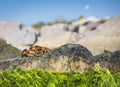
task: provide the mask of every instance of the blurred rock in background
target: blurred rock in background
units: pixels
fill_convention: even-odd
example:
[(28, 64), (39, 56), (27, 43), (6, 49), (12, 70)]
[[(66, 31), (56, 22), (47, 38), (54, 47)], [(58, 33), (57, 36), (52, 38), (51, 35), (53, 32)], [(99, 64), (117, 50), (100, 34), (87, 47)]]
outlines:
[(81, 39), (77, 42), (75, 43), (80, 44), (81, 44), (89, 49), (93, 54), (94, 55), (102, 53), (104, 50), (105, 49), (109, 50), (110, 51), (115, 51), (120, 49), (120, 15), (119, 15), (115, 17), (114, 17), (108, 21), (103, 24), (102, 24), (95, 29), (94, 31), (88, 32), (85, 34), (85, 38)]
[[(94, 54), (98, 54), (102, 52), (103, 52), (104, 49), (109, 49), (107, 50), (113, 51), (117, 50), (119, 47), (119, 45), (118, 44), (120, 39), (119, 38), (120, 33), (119, 32), (119, 22), (120, 17), (118, 16), (114, 18), (111, 19), (103, 18), (102, 19), (98, 17), (93, 16), (90, 16), (86, 17), (82, 17), (78, 19), (75, 21), (71, 21), (71, 23), (63, 23), (65, 22), (59, 23), (61, 22), (56, 23), (46, 24), (42, 25), (41, 27), (36, 29), (30, 26), (23, 26), (22, 24), (18, 23), (5, 22), (1, 22), (0, 27), (0, 31), (2, 32), (0, 35), (1, 39), (2, 38), (4, 37), (4, 41), (5, 39), (9, 45), (10, 44), (19, 49), (22, 50), (26, 48), (28, 48), (33, 45), (44, 46), (53, 49), (58, 47), (64, 44), (69, 43), (74, 43), (81, 44), (84, 46), (88, 47), (93, 53)], [(115, 46), (112, 45), (115, 44)], [(12, 27), (15, 26), (14, 28)], [(93, 46), (94, 44), (94, 48)]]
[(22, 29), (23, 25), (21, 23), (11, 22), (4, 21), (0, 21), (0, 38), (4, 38), (3, 39), (8, 36), (9, 38), (9, 34), (10, 35), (16, 31), (17, 30), (18, 30)]
[(0, 40), (0, 60), (11, 59), (11, 58), (15, 58), (19, 56), (21, 56), (21, 51), (11, 45), (6, 43), (7, 42), (1, 39)]

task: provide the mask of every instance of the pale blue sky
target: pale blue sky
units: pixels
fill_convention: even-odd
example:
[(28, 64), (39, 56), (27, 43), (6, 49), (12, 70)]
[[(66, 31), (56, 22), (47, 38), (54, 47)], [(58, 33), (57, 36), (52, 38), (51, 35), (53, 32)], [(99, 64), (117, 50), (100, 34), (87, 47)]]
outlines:
[(76, 19), (81, 16), (97, 16), (99, 17), (112, 16), (112, 17), (117, 15), (120, 14), (120, 0), (0, 0), (0, 20), (5, 21), (10, 21), (24, 23), (22, 24), (28, 25), (36, 23), (41, 21), (46, 22), (48, 22), (56, 20), (62, 18), (67, 20), (71, 20)]

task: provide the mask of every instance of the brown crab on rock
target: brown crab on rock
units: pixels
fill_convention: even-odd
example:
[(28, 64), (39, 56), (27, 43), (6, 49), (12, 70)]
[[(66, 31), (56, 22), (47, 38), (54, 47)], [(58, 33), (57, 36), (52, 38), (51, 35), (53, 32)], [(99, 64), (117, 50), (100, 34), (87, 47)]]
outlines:
[(35, 56), (42, 55), (48, 52), (49, 50), (50, 52), (50, 49), (46, 47), (37, 46), (33, 46), (28, 49), (30, 50), (24, 49), (22, 52), (22, 57), (26, 57)]

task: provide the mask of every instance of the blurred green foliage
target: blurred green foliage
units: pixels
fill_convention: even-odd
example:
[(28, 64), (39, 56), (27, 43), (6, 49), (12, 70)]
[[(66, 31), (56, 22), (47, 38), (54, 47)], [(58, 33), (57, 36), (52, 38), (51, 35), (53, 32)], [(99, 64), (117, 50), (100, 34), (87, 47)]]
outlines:
[(40, 22), (38, 23), (33, 25), (33, 26), (35, 29), (39, 29), (46, 24), (44, 22)]
[(120, 87), (120, 72), (111, 74), (107, 69), (98, 67), (96, 67), (91, 71), (82, 73), (74, 72), (51, 72), (45, 71), (41, 69), (33, 70), (21, 70), (19, 69), (6, 71), (4, 72), (0, 72), (0, 87)]
[(104, 49), (104, 53), (110, 52), (112, 52), (106, 49)]
[(60, 21), (56, 21), (47, 23), (41, 22), (35, 24), (32, 26), (36, 29), (40, 29), (42, 26), (47, 25), (52, 25), (60, 23), (69, 24), (73, 23), (70, 21), (66, 21), (62, 20)]

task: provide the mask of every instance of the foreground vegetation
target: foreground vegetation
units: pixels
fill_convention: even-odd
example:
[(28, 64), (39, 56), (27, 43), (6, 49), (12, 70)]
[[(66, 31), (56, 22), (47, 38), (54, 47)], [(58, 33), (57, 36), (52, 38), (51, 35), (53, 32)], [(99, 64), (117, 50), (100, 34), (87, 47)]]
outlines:
[(83, 73), (79, 74), (81, 73), (69, 72), (71, 73), (59, 72), (50, 72), (39, 69), (35, 70), (22, 70), (18, 69), (9, 71), (1, 72), (0, 75), (0, 87), (120, 87), (120, 73), (115, 73), (111, 74), (107, 69), (98, 67), (95, 67), (92, 71)]

